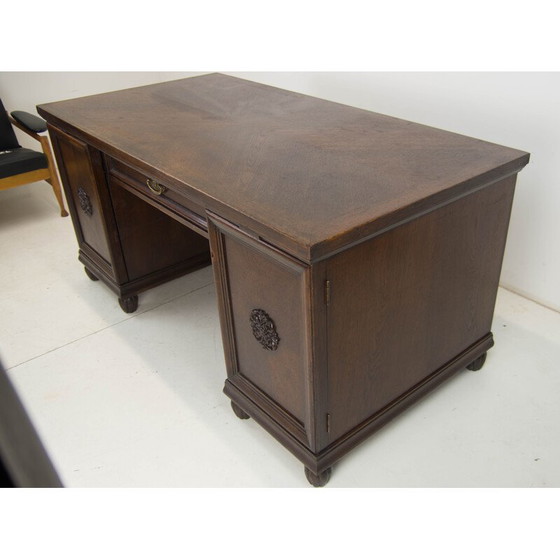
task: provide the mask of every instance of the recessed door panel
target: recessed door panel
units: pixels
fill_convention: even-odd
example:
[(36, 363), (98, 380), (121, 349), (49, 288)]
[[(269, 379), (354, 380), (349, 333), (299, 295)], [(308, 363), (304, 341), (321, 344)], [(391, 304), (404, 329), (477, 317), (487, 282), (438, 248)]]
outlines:
[(76, 139), (64, 134), (57, 134), (56, 139), (60, 156), (59, 161), (66, 190), (67, 197), (71, 196), (75, 210), (73, 219), (78, 220), (84, 244), (85, 243), (111, 265), (113, 265), (107, 235), (104, 228), (103, 209), (98, 190), (95, 176), (87, 145)]
[(222, 307), (221, 314), (229, 380), (243, 390), (250, 393), (260, 407), (273, 415), (280, 411), (301, 427), (295, 437), (307, 440), (305, 433), (310, 424), (310, 364), (308, 314), (308, 282), (309, 268), (258, 239), (246, 234), (234, 226), (228, 226), (225, 221), (217, 221), (210, 218), (209, 228), (214, 265), (218, 279), (217, 286)]

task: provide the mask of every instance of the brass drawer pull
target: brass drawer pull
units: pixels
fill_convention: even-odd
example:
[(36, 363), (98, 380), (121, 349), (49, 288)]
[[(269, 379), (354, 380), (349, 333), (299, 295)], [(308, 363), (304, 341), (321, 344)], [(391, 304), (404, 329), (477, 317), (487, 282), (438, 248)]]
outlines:
[(152, 192), (158, 196), (162, 194), (166, 191), (166, 187), (158, 183), (156, 180), (148, 178), (147, 180), (146, 178), (146, 183), (151, 192)]

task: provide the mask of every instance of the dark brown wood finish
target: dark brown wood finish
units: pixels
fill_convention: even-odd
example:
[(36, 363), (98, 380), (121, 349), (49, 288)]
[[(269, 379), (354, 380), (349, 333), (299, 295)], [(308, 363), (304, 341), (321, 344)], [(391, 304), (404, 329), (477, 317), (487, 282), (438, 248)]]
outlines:
[(115, 227), (108, 193), (101, 166), (100, 153), (81, 141), (61, 131), (50, 128), (49, 132), (57, 158), (68, 202), (72, 209), (71, 213), (81, 250), (88, 252), (108, 274), (115, 278), (126, 279), (124, 265), (118, 247), (118, 241), (114, 233)]
[(171, 189), (165, 184), (155, 181), (158, 189), (157, 194), (153, 189), (153, 178), (145, 173), (111, 158), (107, 158), (107, 167), (111, 176), (121, 181), (122, 186), (157, 208), (194, 231), (207, 238), (208, 234), (207, 222), (204, 207), (193, 202)]
[(515, 181), (512, 177), (477, 192), (463, 200), (452, 203), (344, 252), (329, 260), (327, 272), (331, 291), (328, 309), (328, 338), (330, 442), (334, 442), (354, 427), (374, 415), (468, 347), (487, 335), (490, 330)]
[(171, 219), (152, 205), (141, 201), (118, 179), (110, 177), (109, 185), (115, 214), (119, 229), (119, 235), (129, 279), (132, 281), (148, 275), (154, 270), (163, 270), (189, 262), (204, 264), (209, 264), (209, 249), (207, 239), (176, 221)]
[(80, 257), (91, 278), (98, 278), (114, 289), (125, 312), (136, 310), (138, 292), (207, 263), (209, 238), (216, 283), (228, 379), (224, 389), (238, 418), (255, 420), (303, 462), (309, 483), (320, 487), (329, 480), (332, 465), (382, 425), (462, 368), (480, 369), (493, 340), (490, 329), (517, 172), (528, 162), (529, 154), (471, 138), (222, 75), (211, 75), (45, 105), (38, 110), (48, 120), (80, 247)]
[(57, 123), (117, 159), (148, 170), (163, 183), (176, 188), (183, 196), (256, 233), (304, 261), (316, 260), (379, 231), (520, 170), (528, 162), (528, 154), (491, 143), (220, 74), (214, 74), (38, 106), (39, 113), (50, 122)]
[[(90, 278), (102, 279), (119, 297), (119, 304), (126, 313), (135, 312), (138, 306), (138, 293), (209, 264), (210, 258), (206, 229), (206, 219), (185, 208), (181, 222), (187, 224), (191, 229), (184, 228), (176, 219), (175, 202), (166, 195), (163, 200), (170, 200), (162, 213), (146, 185), (147, 177), (139, 175), (134, 169), (104, 157), (98, 150), (49, 124), (49, 131), (53, 144), (80, 249), (79, 256)], [(204, 210), (190, 205), (200, 211)]]
[[(222, 321), (229, 382), (245, 392), (250, 392), (258, 405), (306, 445), (314, 450), (312, 409), (309, 405), (312, 391), (309, 326), (309, 267), (251, 236), (217, 216), (210, 214), (209, 229), (220, 308), (224, 310)], [(263, 344), (255, 335), (251, 318), (254, 311), (261, 311), (268, 319), (273, 344)]]

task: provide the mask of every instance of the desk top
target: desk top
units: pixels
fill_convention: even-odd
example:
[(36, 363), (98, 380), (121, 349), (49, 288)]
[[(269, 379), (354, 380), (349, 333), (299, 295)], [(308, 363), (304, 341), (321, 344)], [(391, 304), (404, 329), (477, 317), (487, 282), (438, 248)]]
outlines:
[(453, 133), (220, 74), (202, 76), (42, 105), (37, 110), (48, 122), (71, 131), (110, 155), (153, 172), (158, 179), (235, 221), (252, 226), (255, 232), (304, 260), (314, 261), (406, 220), (520, 170), (530, 160), (527, 153)]

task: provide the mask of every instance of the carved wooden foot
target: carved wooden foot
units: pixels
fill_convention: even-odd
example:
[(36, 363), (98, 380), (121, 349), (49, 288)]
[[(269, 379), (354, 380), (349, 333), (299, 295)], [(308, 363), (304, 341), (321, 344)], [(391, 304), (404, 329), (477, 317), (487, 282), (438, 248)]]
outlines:
[(481, 355), (468, 365), (467, 364), (467, 369), (474, 371), (476, 371), (480, 370), (483, 366), (486, 360), (487, 354), (487, 352), (485, 352)]
[(88, 277), (93, 281), (97, 281), (99, 280), (98, 277), (93, 274), (90, 270), (85, 267), (84, 268), (85, 272)]
[(138, 295), (132, 295), (124, 298), (118, 298), (119, 305), (124, 312), (128, 313), (132, 313), (136, 311), (138, 307)]
[(232, 401), (231, 402), (231, 406), (236, 416), (242, 420), (251, 418), (250, 417), (250, 416), (236, 404)]
[(330, 467), (318, 474), (313, 473), (308, 467), (305, 467), (305, 473), (306, 477), (310, 484), (316, 487), (322, 487), (326, 485), (330, 479), (332, 471), (332, 467)]

